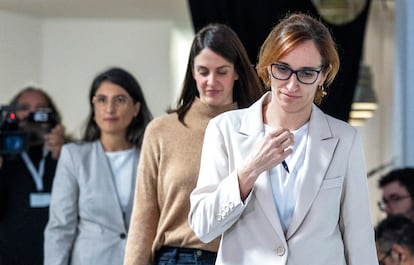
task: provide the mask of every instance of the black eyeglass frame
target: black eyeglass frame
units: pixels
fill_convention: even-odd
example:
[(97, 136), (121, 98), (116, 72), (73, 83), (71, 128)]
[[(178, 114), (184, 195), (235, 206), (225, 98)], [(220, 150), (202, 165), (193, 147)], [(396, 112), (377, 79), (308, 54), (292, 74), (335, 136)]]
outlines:
[(405, 199), (410, 198), (411, 198), (411, 195), (406, 195), (404, 196), (398, 196), (392, 197), (388, 199), (383, 199), (377, 203), (378, 206), (381, 211), (384, 211), (386, 206), (387, 205), (391, 203), (397, 203)]
[[(278, 80), (284, 81), (289, 80), (293, 73), (294, 75), (295, 73), (297, 81), (303, 84), (308, 85), (314, 84), (318, 79), (319, 75), (323, 70), (325, 66), (323, 64), (320, 69), (310, 69), (312, 68), (306, 69), (302, 69), (294, 70), (288, 66), (283, 64), (277, 63), (272, 63), (270, 66), (270, 70), (272, 77)], [(280, 66), (281, 67), (288, 68), (286, 69), (290, 71), (290, 73), (287, 78), (279, 78), (274, 75), (273, 70), (272, 70), (274, 66), (276, 67)], [(308, 71), (315, 72), (316, 72), (316, 76), (314, 81), (312, 82), (304, 82), (299, 78), (298, 73), (305, 72), (310, 72)]]

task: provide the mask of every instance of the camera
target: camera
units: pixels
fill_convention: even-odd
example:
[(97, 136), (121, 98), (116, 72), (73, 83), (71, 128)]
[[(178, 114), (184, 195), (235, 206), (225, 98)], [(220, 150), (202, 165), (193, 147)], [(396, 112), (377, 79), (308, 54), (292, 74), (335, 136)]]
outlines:
[(0, 155), (7, 155), (9, 154), (13, 155), (21, 153), (28, 150), (30, 146), (44, 143), (43, 142), (43, 135), (49, 132), (56, 124), (55, 116), (49, 108), (41, 108), (31, 113), (24, 119), (19, 119), (16, 113), (19, 111), (28, 109), (23, 105), (0, 105)]

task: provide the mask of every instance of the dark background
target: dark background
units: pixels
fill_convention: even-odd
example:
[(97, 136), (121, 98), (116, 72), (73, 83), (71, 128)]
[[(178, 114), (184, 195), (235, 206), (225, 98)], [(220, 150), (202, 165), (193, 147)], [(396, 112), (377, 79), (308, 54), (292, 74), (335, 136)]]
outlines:
[(194, 29), (197, 31), (207, 24), (213, 22), (224, 23), (231, 27), (239, 36), (246, 48), (252, 63), (256, 64), (258, 51), (268, 34), (281, 18), (285, 17), (288, 12), (303, 12), (318, 18), (330, 29), (335, 41), (336, 41), (341, 62), (339, 73), (331, 86), (327, 88), (328, 95), (320, 107), (324, 112), (344, 121), (348, 121), (350, 111), (355, 89), (357, 83), (362, 53), (367, 18), (371, 0), (368, 0), (362, 12), (352, 21), (348, 23), (339, 25), (332, 24), (322, 18), (313, 4), (310, 0), (257, 0), (253, 1), (245, 0), (188, 0)]

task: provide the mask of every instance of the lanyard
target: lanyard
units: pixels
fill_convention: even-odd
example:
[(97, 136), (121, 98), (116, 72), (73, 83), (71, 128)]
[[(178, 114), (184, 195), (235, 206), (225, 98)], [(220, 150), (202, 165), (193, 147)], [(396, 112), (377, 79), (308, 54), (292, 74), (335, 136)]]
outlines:
[(47, 150), (43, 149), (42, 157), (39, 163), (39, 168), (37, 171), (32, 161), (28, 155), (25, 151), (21, 153), (21, 156), (32, 176), (34, 182), (35, 182), (37, 192), (38, 191), (42, 191), (43, 189), (43, 177), (45, 169), (45, 163), (48, 152)]

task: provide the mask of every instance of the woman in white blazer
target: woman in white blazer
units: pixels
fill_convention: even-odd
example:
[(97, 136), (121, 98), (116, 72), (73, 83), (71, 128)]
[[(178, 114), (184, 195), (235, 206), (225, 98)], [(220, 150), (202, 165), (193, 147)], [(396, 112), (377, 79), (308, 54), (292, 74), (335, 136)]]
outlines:
[(207, 242), (222, 234), (216, 264), (237, 265), (267, 264), (280, 265), (376, 265), (377, 261), (373, 231), (371, 222), (363, 146), (356, 130), (346, 123), (324, 114), (314, 103), (319, 103), (326, 93), (323, 88), (331, 84), (339, 68), (339, 60), (336, 48), (328, 29), (316, 19), (304, 14), (292, 14), (280, 22), (270, 33), (261, 48), (257, 68), (259, 76), (270, 91), (249, 108), (227, 112), (211, 120), (205, 134), (198, 183), (191, 196), (190, 226), (201, 240)]
[(53, 184), (49, 217), (48, 223), (45, 230), (45, 265), (87, 265), (96, 264), (119, 265), (123, 263), (123, 259), (130, 216), (132, 210), (136, 171), (144, 131), (152, 116), (148, 108), (140, 85), (130, 73), (120, 68), (111, 68), (98, 75), (94, 80), (91, 87), (89, 97), (91, 110), (87, 123), (82, 143), (76, 143), (64, 145), (61, 151)]

